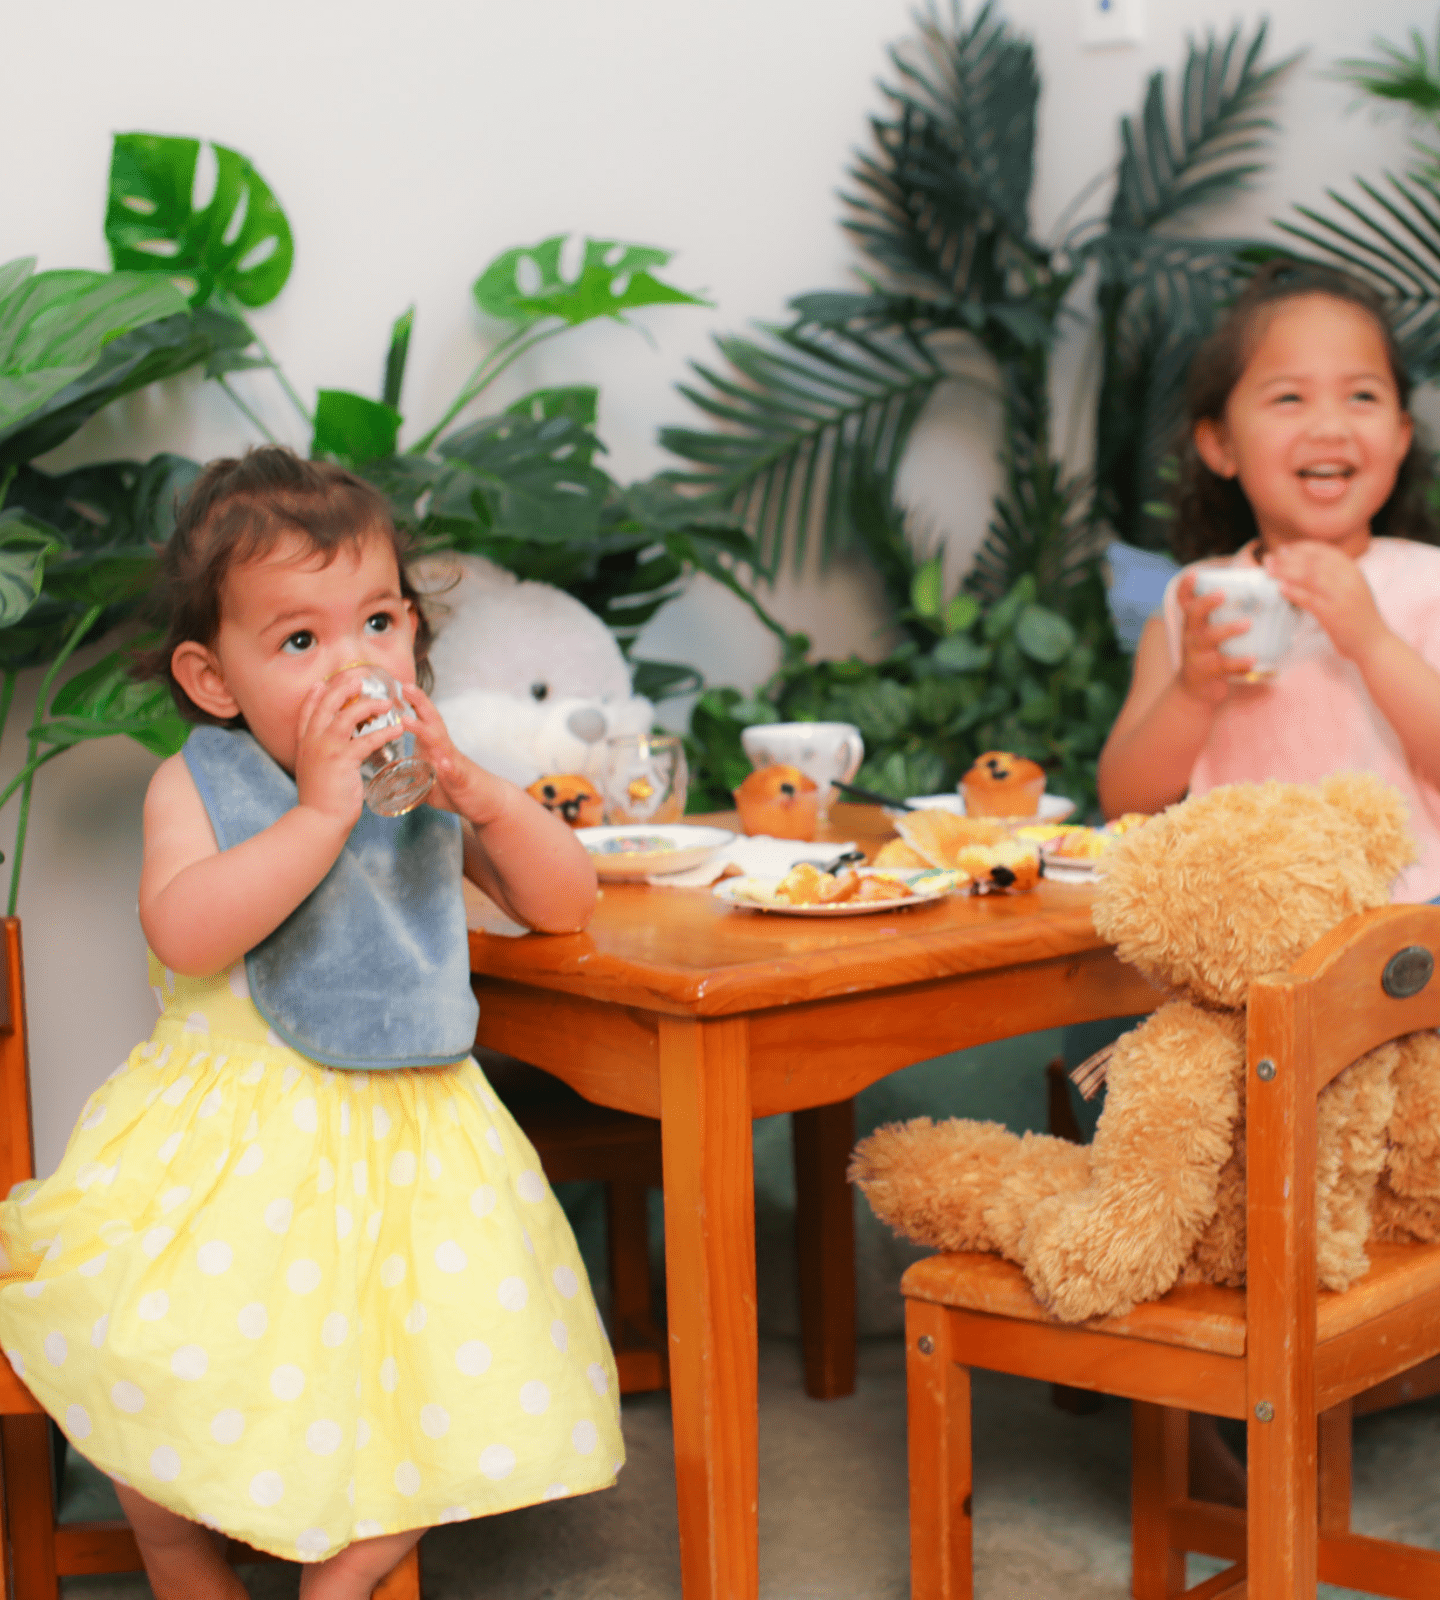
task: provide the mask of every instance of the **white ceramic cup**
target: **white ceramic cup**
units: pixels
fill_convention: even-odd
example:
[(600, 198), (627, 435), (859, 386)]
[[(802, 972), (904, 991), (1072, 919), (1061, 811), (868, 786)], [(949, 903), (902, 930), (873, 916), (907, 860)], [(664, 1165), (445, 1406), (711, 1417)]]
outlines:
[(1225, 640), (1220, 646), (1221, 653), (1234, 657), (1253, 657), (1254, 667), (1250, 676), (1257, 679), (1271, 676), (1277, 671), (1292, 642), (1300, 616), (1298, 609), (1284, 598), (1277, 580), (1258, 568), (1217, 568), (1196, 572), (1193, 589), (1197, 596), (1220, 593), (1226, 598), (1212, 613), (1209, 621), (1218, 627), (1245, 621), (1248, 630)]
[(863, 739), (855, 725), (836, 722), (794, 722), (754, 725), (742, 731), (741, 740), (744, 753), (756, 768), (774, 764), (785, 764), (796, 767), (824, 790), (820, 811), (821, 818), (826, 814), (835, 794), (831, 786), (836, 780), (847, 782), (854, 778), (864, 758)]

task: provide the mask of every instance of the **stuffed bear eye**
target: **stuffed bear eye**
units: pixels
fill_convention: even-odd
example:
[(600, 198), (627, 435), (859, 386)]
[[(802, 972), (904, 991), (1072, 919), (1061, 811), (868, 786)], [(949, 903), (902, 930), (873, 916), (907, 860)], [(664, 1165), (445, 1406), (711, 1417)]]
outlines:
[(530, 693), (535, 701), (542, 702), (548, 698), (549, 690), (549, 684), (542, 682), (535, 682), (530, 687)]

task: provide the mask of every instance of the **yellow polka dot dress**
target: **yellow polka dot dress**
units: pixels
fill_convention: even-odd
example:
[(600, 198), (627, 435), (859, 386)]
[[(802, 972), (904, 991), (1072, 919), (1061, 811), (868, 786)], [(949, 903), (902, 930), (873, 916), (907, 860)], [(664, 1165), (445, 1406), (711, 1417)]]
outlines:
[(55, 1174), (16, 1188), (0, 1206), (0, 1233), (11, 1267), (0, 1280), (0, 1346), (21, 1378), (85, 1457), (157, 1503), (287, 1559), (318, 1560), (357, 1539), (500, 1511), (610, 1485), (623, 1460), (614, 1364), (570, 1230), (529, 1146), (474, 1064), (378, 1073), (324, 1069), (276, 1040), (248, 996), (243, 964), (207, 979), (165, 973), (151, 960), (163, 1013), (154, 1033), (89, 1100)]

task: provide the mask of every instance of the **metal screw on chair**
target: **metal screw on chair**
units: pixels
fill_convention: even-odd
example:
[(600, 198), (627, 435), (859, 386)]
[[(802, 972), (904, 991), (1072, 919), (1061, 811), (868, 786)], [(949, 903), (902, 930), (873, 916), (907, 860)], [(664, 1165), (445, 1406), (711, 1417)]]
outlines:
[(920, 1352), (925, 1355), (929, 1355), (933, 1353), (934, 1347), (934, 1342), (932, 1337), (928, 1335), (921, 1335), (918, 1340), (918, 1348)]
[(1391, 998), (1409, 998), (1419, 993), (1428, 983), (1434, 971), (1434, 958), (1430, 950), (1423, 946), (1408, 946), (1396, 953), (1387, 964), (1382, 975), (1382, 988)]
[(1274, 1061), (1269, 1058), (1264, 1058), (1257, 1063), (1256, 1071), (1257, 1076), (1261, 1081), (1268, 1082), (1272, 1081), (1276, 1075), (1276, 1067)]
[(1275, 1413), (1273, 1404), (1264, 1400), (1255, 1405), (1255, 1416), (1260, 1422), (1267, 1423), (1273, 1420)]

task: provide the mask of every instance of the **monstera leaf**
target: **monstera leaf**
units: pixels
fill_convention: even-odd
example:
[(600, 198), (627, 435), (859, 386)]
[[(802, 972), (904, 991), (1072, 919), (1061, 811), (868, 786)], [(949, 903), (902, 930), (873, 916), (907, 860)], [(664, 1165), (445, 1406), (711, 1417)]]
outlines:
[(28, 413), (8, 421), (0, 411), (0, 468), (29, 460), (58, 446), (108, 403), (154, 382), (237, 352), (252, 343), (252, 335), (240, 320), (209, 307), (186, 313), (182, 296), (162, 280), (139, 280), (147, 290), (171, 295), (171, 305), (178, 304), (182, 314), (170, 315), (120, 334), (103, 347), (94, 363), (79, 372)]
[(110, 344), (133, 330), (186, 311), (185, 299), (170, 284), (133, 274), (74, 271), (34, 272), (33, 257), (0, 265), (0, 442), (90, 371)]
[(641, 245), (586, 239), (578, 273), (568, 277), (561, 261), (567, 235), (557, 235), (531, 248), (516, 248), (497, 257), (474, 283), (472, 291), (481, 310), (495, 318), (527, 326), (553, 316), (573, 326), (605, 315), (622, 321), (625, 311), (656, 304), (706, 305), (710, 302), (661, 282), (649, 269), (667, 265), (672, 252)]
[(94, 665), (70, 678), (54, 696), (47, 719), (36, 731), (40, 743), (66, 747), (92, 739), (119, 734), (129, 735), (159, 757), (176, 753), (184, 742), (189, 729), (178, 713), (166, 684), (154, 682), (137, 682), (130, 674), (131, 656), (128, 650), (112, 652)]
[(105, 233), (115, 267), (165, 276), (183, 286), (192, 303), (200, 307), (216, 296), (253, 308), (273, 301), (287, 281), (293, 261), (293, 239), (287, 218), (268, 185), (245, 156), (218, 144), (210, 145), (215, 161), (215, 190), (203, 208), (196, 208), (195, 192), (201, 146), (199, 140), (132, 132), (114, 137)]
[(65, 548), (55, 530), (16, 507), (0, 512), (0, 629), (9, 629), (29, 613), (41, 595), (46, 561)]
[(311, 454), (313, 458), (330, 457), (347, 466), (356, 467), (394, 454), (402, 418), (390, 404), (346, 391), (323, 389), (318, 392)]
[(21, 507), (57, 531), (67, 544), (77, 549), (128, 546), (144, 547), (166, 543), (173, 529), (176, 507), (201, 471), (199, 464), (179, 455), (161, 453), (145, 463), (118, 461), (99, 463), (52, 475), (29, 466), (22, 466), (12, 484), (7, 504)]

